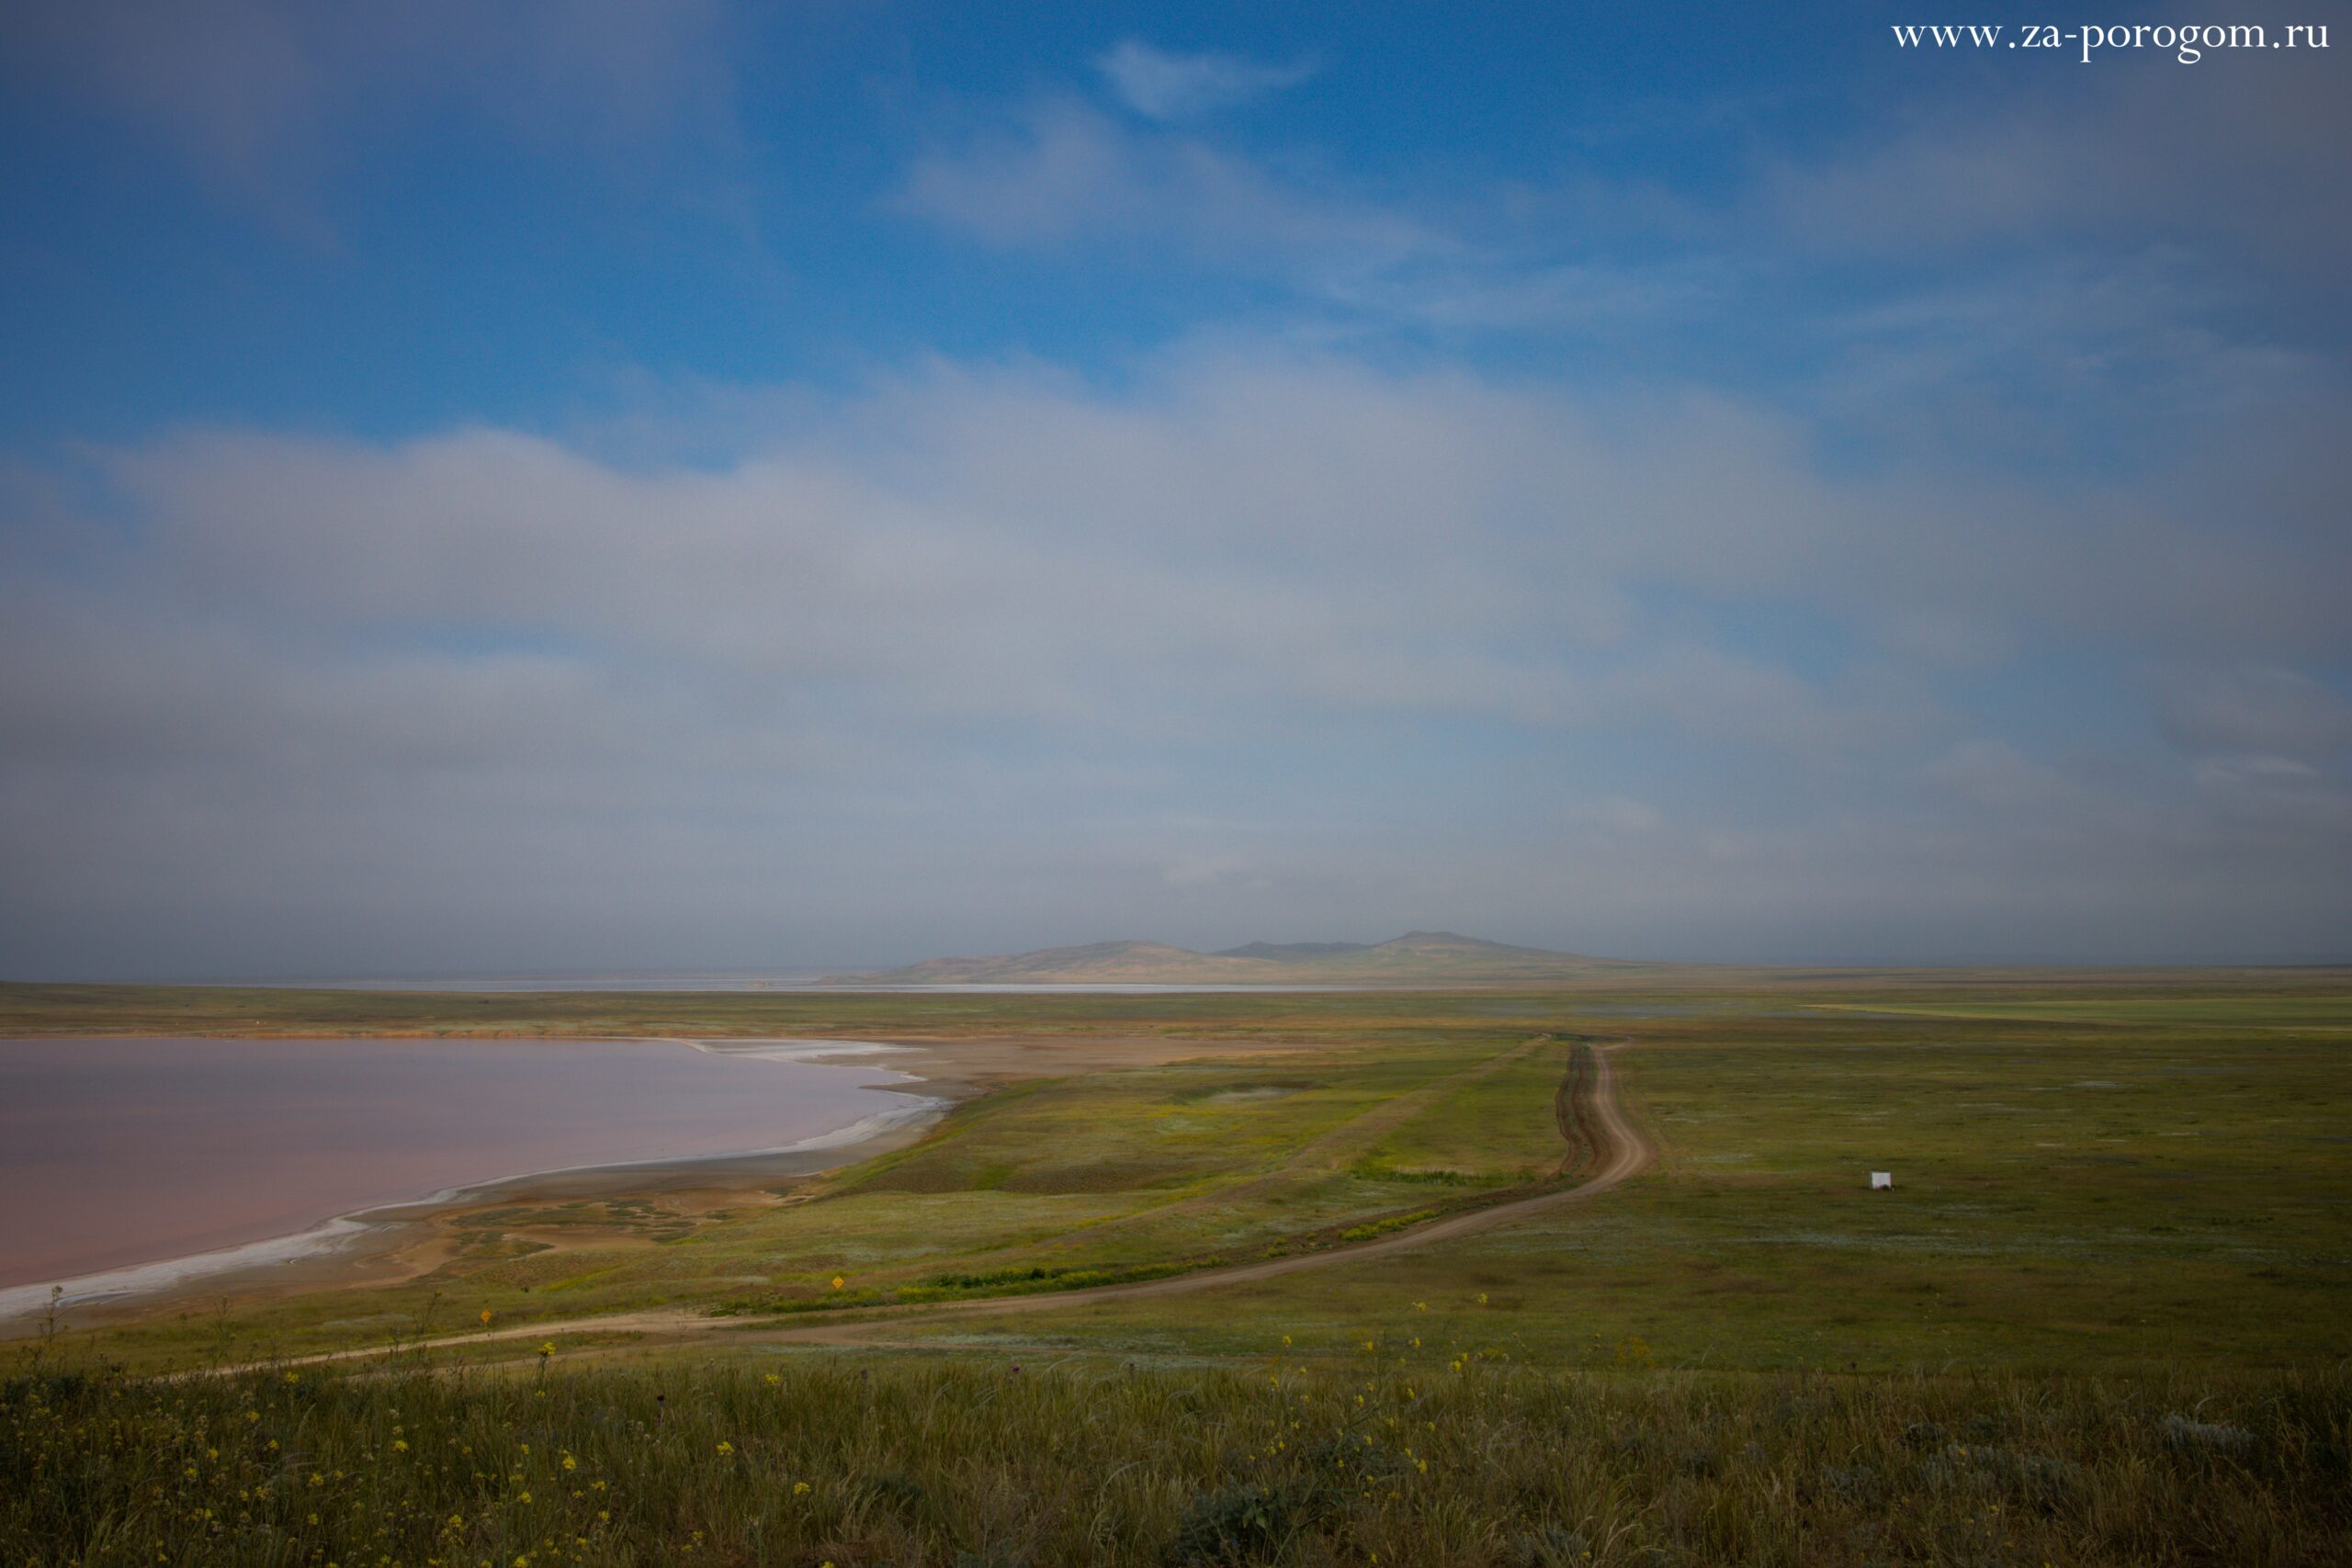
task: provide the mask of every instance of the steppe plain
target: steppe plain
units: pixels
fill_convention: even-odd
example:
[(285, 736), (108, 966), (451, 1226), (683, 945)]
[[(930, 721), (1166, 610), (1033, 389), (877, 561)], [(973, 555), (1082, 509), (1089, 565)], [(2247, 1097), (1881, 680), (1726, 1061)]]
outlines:
[(868, 991), (503, 995), (0, 987), (0, 1032), (850, 1039), (912, 1046), (890, 1061), (957, 1102), (935, 1123), (825, 1171), (535, 1193), (451, 1212), (352, 1279), (78, 1314), (9, 1348), (0, 1538), (17, 1561), (494, 1562), (2324, 1562), (2352, 1553), (2352, 1214), (2342, 1199), (2352, 1169), (2352, 976), (2307, 971), (1612, 972), (1545, 982), (1305, 992), (1034, 995)]

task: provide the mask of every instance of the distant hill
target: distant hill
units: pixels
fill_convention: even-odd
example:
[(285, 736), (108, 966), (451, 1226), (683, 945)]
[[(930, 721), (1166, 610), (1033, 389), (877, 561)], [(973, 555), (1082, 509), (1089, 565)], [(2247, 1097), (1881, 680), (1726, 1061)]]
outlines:
[(893, 984), (1109, 983), (1149, 981), (1167, 983), (1230, 983), (1235, 977), (1235, 966), (1250, 961), (1224, 959), (1160, 943), (1124, 941), (1057, 948), (1010, 955), (935, 958), (881, 973), (828, 978), (872, 981)]
[(1442, 931), (1415, 931), (1379, 944), (1261, 942), (1205, 953), (1150, 942), (1111, 942), (1006, 955), (938, 958), (888, 971), (829, 976), (829, 984), (928, 985), (1154, 984), (1247, 985), (1324, 984), (1349, 985), (1471, 984), (1530, 979), (1587, 977), (1663, 967), (1504, 944)]
[(1217, 951), (1210, 956), (1268, 959), (1281, 961), (1329, 957), (1366, 950), (1370, 944), (1341, 942), (1309, 942), (1274, 943), (1253, 942), (1241, 946)]

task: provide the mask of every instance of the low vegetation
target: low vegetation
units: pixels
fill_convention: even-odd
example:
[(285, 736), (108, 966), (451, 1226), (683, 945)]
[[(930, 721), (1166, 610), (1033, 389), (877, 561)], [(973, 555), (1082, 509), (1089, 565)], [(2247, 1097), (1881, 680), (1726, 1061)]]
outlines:
[(1043, 1367), (1003, 1360), (852, 1365), (784, 1358), (642, 1368), (332, 1377), (306, 1369), (156, 1383), (49, 1370), (0, 1383), (0, 1560), (14, 1564), (493, 1564), (493, 1568), (674, 1563), (1002, 1568), (1302, 1564), (1519, 1565), (2320, 1563), (2352, 1558), (2352, 1384), (2342, 1373), (2134, 1381), (1555, 1373), (1476, 1358), (1427, 1374), (1395, 1368), (1374, 1348), (1352, 1362), (1176, 1370), (1104, 1363)]

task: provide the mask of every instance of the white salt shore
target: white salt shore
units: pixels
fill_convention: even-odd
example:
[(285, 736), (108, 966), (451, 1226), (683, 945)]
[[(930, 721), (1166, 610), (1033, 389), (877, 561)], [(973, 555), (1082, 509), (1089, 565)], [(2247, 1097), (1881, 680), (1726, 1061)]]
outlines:
[[(202, 1280), (239, 1276), (238, 1288), (268, 1287), (271, 1270), (360, 1247), (447, 1206), (492, 1199), (503, 1189), (553, 1177), (632, 1171), (677, 1170), (854, 1148), (942, 1113), (953, 1101), (932, 1096), (903, 1094), (903, 1103), (861, 1117), (846, 1125), (776, 1145), (682, 1156), (589, 1163), (520, 1171), (334, 1217), (295, 1233), (50, 1281), (0, 1288), (0, 1325), (19, 1335), (51, 1309), (124, 1303), (178, 1292)], [(787, 1063), (831, 1063), (902, 1054), (907, 1048), (871, 1042), (816, 1039), (663, 1040), (660, 1043), (689, 1045), (705, 1054)], [(919, 1083), (916, 1075), (882, 1068), (890, 1083)]]

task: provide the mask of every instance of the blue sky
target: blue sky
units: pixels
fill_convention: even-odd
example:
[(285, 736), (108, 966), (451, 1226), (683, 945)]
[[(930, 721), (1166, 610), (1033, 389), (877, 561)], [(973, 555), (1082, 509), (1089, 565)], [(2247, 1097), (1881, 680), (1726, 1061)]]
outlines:
[[(1137, 935), (1193, 944), (1380, 936), (1431, 925), (1611, 954), (1805, 961), (2343, 958), (2352, 915), (2352, 640), (2347, 626), (2346, 94), (2335, 51), (1903, 51), (1890, 21), (2040, 19), (1815, 7), (935, 7), (243, 4), (0, 7), (0, 973), (11, 977), (825, 965)], [(2078, 8), (2094, 21), (2294, 23), (2284, 8)]]

